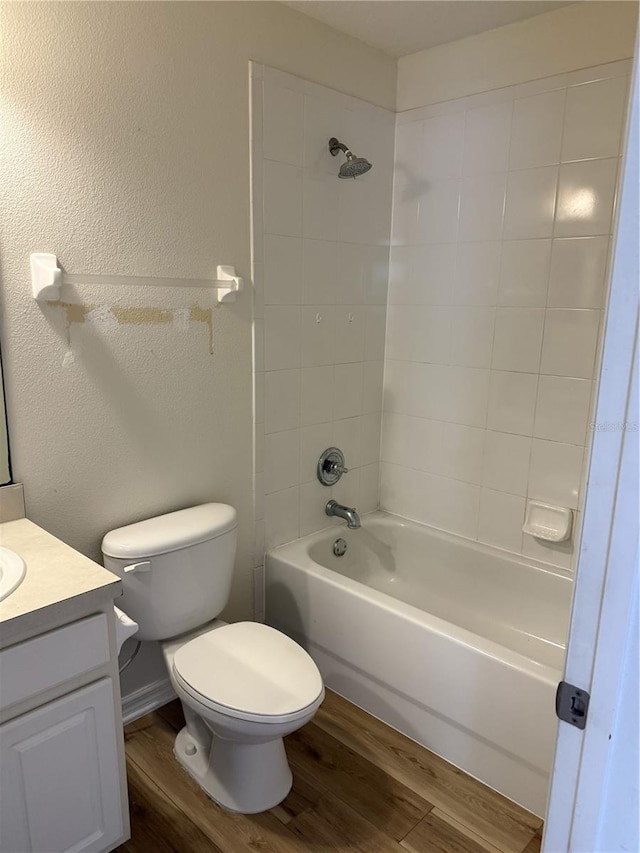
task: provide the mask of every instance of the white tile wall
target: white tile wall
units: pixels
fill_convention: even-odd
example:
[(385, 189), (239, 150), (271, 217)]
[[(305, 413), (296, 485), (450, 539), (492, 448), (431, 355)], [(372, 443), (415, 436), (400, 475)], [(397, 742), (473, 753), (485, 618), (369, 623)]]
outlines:
[(538, 373), (542, 345), (545, 315), (545, 310), (536, 308), (517, 308), (497, 308), (492, 357), (492, 366), (494, 370), (517, 371), (531, 373)]
[(539, 379), (537, 403), (534, 424), (534, 437), (578, 445), (585, 444), (592, 384), (589, 380), (559, 376), (541, 375)]
[[(252, 217), (254, 280), (256, 565), (264, 549), (327, 526), (324, 505), (329, 497), (356, 504), (363, 513), (379, 505), (397, 513), (566, 568), (571, 566), (574, 544), (548, 545), (521, 534), (527, 498), (537, 498), (578, 509), (602, 310), (630, 63), (615, 63), (397, 115), (273, 69), (255, 65), (252, 74)], [(326, 149), (333, 134), (373, 161), (373, 170), (358, 181), (337, 180), (338, 161)], [(335, 442), (345, 450), (352, 472), (330, 491), (315, 480), (318, 453)]]
[(500, 276), (500, 259), (501, 243), (497, 242), (482, 242), (460, 243), (456, 248), (455, 259), (454, 300), (457, 305), (464, 306), (495, 306)]
[[(502, 252), (500, 271), (500, 281), (497, 304), (501, 306), (535, 308), (544, 308), (547, 302), (547, 297), (552, 241), (547, 239), (528, 239), (504, 242), (501, 246)], [(604, 270), (602, 270), (602, 280), (604, 280)]]
[(600, 308), (603, 303), (603, 291), (609, 247), (609, 241), (606, 236), (594, 237), (558, 239), (553, 241), (548, 298), (548, 307), (559, 308)]
[(337, 272), (338, 268), (337, 257), (338, 245), (335, 241), (307, 240), (302, 240), (302, 265), (298, 272), (298, 283), (301, 289), (302, 297), (302, 303), (308, 305), (334, 304), (337, 292)]
[(566, 88), (552, 91), (515, 100), (511, 137), (509, 168), (515, 170), (531, 168), (559, 163), (560, 155), (566, 94)]
[(521, 530), (524, 520), (526, 500), (522, 497), (499, 491), (483, 488), (481, 492), (478, 525), (478, 539), (485, 543), (516, 552), (521, 550), (522, 538)]
[(566, 161), (615, 156), (619, 153), (622, 126), (628, 86), (628, 76), (620, 76), (587, 83), (569, 88), (567, 95), (562, 153), (562, 161)]
[(269, 110), (263, 111), (262, 134), (263, 155), (267, 159), (301, 166), (303, 161), (303, 96), (301, 92), (285, 88), (274, 81), (266, 81), (264, 88), (264, 100), (269, 104)]
[(475, 176), (493, 172), (504, 173), (508, 166), (510, 138), (510, 129), (512, 121), (512, 103), (506, 102), (471, 108), (466, 111), (463, 161), (465, 175)]
[(546, 312), (543, 351), (542, 349), (541, 372), (547, 374), (592, 378), (594, 371), (600, 314), (599, 310), (573, 309), (550, 309)]
[(526, 239), (552, 237), (558, 173), (557, 165), (509, 172), (503, 236), (505, 240)]
[[(421, 159), (421, 175), (423, 179), (432, 180), (438, 178), (459, 178), (462, 169), (464, 145), (464, 115), (460, 113), (452, 115), (437, 116), (427, 120), (423, 124), (423, 130), (419, 155)], [(396, 150), (396, 163), (400, 159)], [(408, 129), (413, 126), (407, 125)]]
[[(459, 242), (499, 240), (502, 234), (507, 178), (503, 172), (492, 174), (466, 175), (460, 185), (459, 226)], [(449, 223), (451, 240), (455, 240), (456, 231), (453, 223)], [(448, 209), (442, 212), (447, 220), (450, 215)], [(448, 242), (433, 239), (429, 242)], [(450, 193), (454, 194), (454, 187)]]
[(560, 168), (557, 205), (554, 233), (555, 237), (574, 237), (607, 234), (610, 229), (618, 166), (618, 157), (601, 160), (588, 160), (563, 164)]
[(264, 281), (263, 292), (265, 305), (299, 305), (302, 301), (302, 287), (303, 241), (299, 238), (267, 234), (264, 238)]
[(534, 373), (527, 373), (491, 370), (487, 424), (487, 429), (498, 430), (519, 435), (532, 435), (535, 415), (538, 384), (538, 375)]
[[(383, 369), (387, 299), (395, 116), (389, 112), (273, 69), (254, 65), (252, 80), (252, 172), (256, 388), (255, 401), (256, 539), (266, 549), (330, 525), (331, 521), (323, 512), (330, 497), (355, 504), (362, 513), (378, 507), (378, 494)], [(336, 175), (342, 159), (330, 156), (327, 139), (335, 135), (374, 163), (372, 171), (355, 181), (340, 181)], [(321, 451), (335, 443), (343, 449), (351, 471), (334, 490), (322, 486), (316, 480), (316, 464)]]
[(521, 534), (527, 498), (535, 498), (577, 509), (582, 476), (607, 266), (630, 63), (616, 63), (397, 115), (397, 125), (381, 456), (380, 504), (388, 510), (567, 568), (572, 564), (573, 544), (546, 545)]
[(263, 165), (264, 219), (265, 234), (284, 235), (292, 237), (298, 237), (302, 235), (302, 171), (299, 167), (273, 161), (265, 160)]

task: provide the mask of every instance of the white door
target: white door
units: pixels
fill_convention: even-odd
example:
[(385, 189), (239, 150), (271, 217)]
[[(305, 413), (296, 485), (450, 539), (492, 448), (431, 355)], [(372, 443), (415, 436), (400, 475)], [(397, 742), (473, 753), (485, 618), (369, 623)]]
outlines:
[(112, 849), (123, 833), (120, 783), (112, 682), (105, 678), (0, 726), (0, 853), (62, 853), (66, 851), (94, 853)]
[(606, 319), (603, 358), (596, 410), (594, 435), (564, 680), (592, 694), (584, 731), (566, 722), (559, 723), (543, 846), (544, 853), (611, 853), (638, 850), (638, 698), (637, 693), (638, 569), (638, 348), (639, 226), (638, 67), (636, 58), (630, 119), (613, 264), (611, 290)]

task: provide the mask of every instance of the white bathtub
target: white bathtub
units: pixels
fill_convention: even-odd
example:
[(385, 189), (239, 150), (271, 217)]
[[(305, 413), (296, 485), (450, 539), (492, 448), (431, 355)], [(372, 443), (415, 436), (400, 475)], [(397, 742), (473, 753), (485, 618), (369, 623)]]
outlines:
[[(266, 621), (299, 641), (316, 660), (327, 686), (540, 816), (544, 813), (556, 731), (554, 696), (562, 669), (570, 609), (572, 581), (539, 563), (378, 511), (365, 517), (360, 530), (349, 530), (342, 524), (270, 551), (266, 559)], [(349, 545), (344, 557), (333, 556), (333, 543), (342, 536)]]

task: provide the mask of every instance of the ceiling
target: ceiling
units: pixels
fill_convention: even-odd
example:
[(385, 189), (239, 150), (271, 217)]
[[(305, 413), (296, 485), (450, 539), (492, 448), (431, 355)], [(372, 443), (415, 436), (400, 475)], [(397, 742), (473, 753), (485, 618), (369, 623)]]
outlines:
[(285, 4), (395, 57), (399, 57), (441, 44), (538, 15), (570, 4), (561, 0), (300, 0)]

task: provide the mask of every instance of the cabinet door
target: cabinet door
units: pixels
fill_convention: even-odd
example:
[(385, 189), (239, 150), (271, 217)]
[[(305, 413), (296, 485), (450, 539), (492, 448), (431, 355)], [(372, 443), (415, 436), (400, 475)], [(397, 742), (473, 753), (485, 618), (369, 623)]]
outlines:
[(66, 851), (100, 853), (111, 849), (122, 836), (122, 805), (112, 686), (111, 680), (106, 678), (0, 726), (0, 853), (62, 853)]

